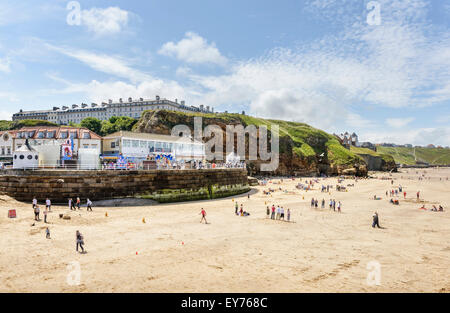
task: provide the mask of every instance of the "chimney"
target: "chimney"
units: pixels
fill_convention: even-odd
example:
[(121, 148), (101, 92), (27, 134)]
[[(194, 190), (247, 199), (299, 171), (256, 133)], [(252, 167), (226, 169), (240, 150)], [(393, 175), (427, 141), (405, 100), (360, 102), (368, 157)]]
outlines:
[(142, 98), (140, 98), (139, 101), (142, 102), (145, 100)]
[(206, 106), (206, 111), (209, 112), (210, 112), (210, 107), (208, 106)]
[(82, 103), (81, 106), (82, 108), (86, 108), (88, 105), (84, 103)]
[(99, 106), (95, 103), (91, 103), (91, 107), (94, 107), (92, 108)]
[(112, 100), (110, 98), (108, 101), (109, 104), (112, 104)]
[(178, 103), (178, 99), (175, 99), (175, 103)]
[(200, 110), (203, 111), (204, 111), (204, 105), (202, 105), (204, 104), (200, 105)]
[(123, 103), (123, 99), (121, 98), (119, 98), (119, 102), (122, 103)]
[(212, 113), (214, 113), (214, 108), (212, 106), (211, 111), (212, 109)]
[(185, 105), (185, 101), (183, 99), (181, 102), (182, 107), (183, 106)]
[(128, 99), (128, 102), (132, 103), (130, 102), (132, 102), (132, 98), (130, 96)]
[(74, 104), (72, 105), (72, 109), (78, 108), (78, 105)]
[(156, 100), (159, 101), (160, 100), (160, 96), (158, 95), (156, 95)]
[(53, 107), (53, 111), (55, 111), (59, 110), (59, 107)]
[(62, 110), (66, 110), (70, 108), (66, 106), (62, 106)]

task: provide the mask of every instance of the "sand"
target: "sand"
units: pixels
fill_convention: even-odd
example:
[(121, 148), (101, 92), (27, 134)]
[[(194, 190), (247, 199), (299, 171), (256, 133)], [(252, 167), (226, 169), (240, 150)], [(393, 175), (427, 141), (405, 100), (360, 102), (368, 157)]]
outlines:
[[(409, 169), (392, 175), (394, 186), (401, 184), (407, 192), (407, 201), (400, 197), (400, 206), (391, 205), (384, 193), (392, 187), (390, 180), (373, 179), (345, 180), (343, 185), (356, 184), (346, 192), (320, 193), (321, 183), (336, 185), (337, 178), (322, 179), (311, 191), (299, 191), (294, 186), (305, 179), (287, 180), (279, 185), (276, 178), (266, 187), (260, 186), (253, 189), (249, 200), (246, 195), (234, 198), (252, 215), (248, 217), (235, 217), (232, 198), (184, 203), (134, 207), (94, 207), (94, 212), (71, 212), (65, 207), (54, 207), (48, 218), (52, 239), (45, 239), (45, 226), (42, 221), (33, 226), (33, 212), (29, 203), (20, 203), (1, 195), (0, 206), (0, 292), (443, 292), (450, 292), (450, 183), (450, 169), (428, 170)], [(266, 219), (265, 202), (291, 208), (291, 223)], [(367, 284), (368, 263), (374, 261), (380, 264), (380, 285)], [(415, 198), (419, 189), (426, 208), (440, 203), (447, 210), (443, 213), (420, 210)], [(86, 255), (75, 252), (75, 230), (80, 230), (85, 238)], [(78, 285), (66, 279), (74, 269), (68, 265), (79, 261), (81, 277)], [(330, 197), (343, 203), (341, 215), (327, 208)], [(310, 209), (311, 197), (326, 199), (326, 209)], [(372, 229), (371, 224), (373, 211), (378, 211), (383, 229)], [(199, 224), (201, 207), (206, 209), (209, 224)], [(281, 188), (290, 192), (277, 191), (271, 196), (263, 195), (262, 189)], [(11, 208), (17, 209), (18, 219), (8, 219), (6, 211)], [(72, 215), (70, 220), (59, 219), (59, 213)], [(432, 179), (417, 180), (426, 171)], [(389, 177), (389, 173), (374, 173), (378, 177)], [(373, 200), (375, 194), (383, 199)]]

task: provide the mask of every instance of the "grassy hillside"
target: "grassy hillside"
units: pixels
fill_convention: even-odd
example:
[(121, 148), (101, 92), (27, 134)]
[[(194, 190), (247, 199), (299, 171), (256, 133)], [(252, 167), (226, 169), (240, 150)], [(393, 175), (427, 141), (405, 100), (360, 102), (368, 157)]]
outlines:
[(57, 124), (53, 123), (43, 120), (28, 120), (12, 121), (0, 120), (0, 131), (7, 130), (14, 130), (19, 129), (23, 127), (44, 126), (58, 126)]
[[(181, 124), (192, 126), (193, 117), (198, 116), (202, 117), (204, 123), (203, 127), (210, 124), (242, 124), (243, 126), (252, 125), (258, 126), (265, 125), (270, 130), (271, 124), (275, 124), (279, 125), (280, 135), (280, 153), (294, 153), (298, 158), (319, 160), (321, 153), (325, 154), (323, 158), (328, 160), (330, 164), (339, 165), (353, 165), (356, 163), (361, 163), (362, 159), (356, 154), (342, 146), (337, 139), (332, 135), (303, 123), (258, 118), (240, 114), (230, 113), (209, 114), (199, 113), (187, 113), (168, 111), (146, 111), (133, 129), (143, 131), (143, 130), (150, 131), (150, 129), (146, 129), (146, 125), (153, 119), (157, 120), (159, 124), (163, 124), (169, 129), (176, 125)], [(152, 124), (152, 127), (156, 125)]]
[(367, 154), (373, 156), (380, 157), (387, 162), (392, 162), (396, 160), (389, 154), (385, 153), (384, 153), (379, 150), (376, 152), (372, 150), (367, 148), (357, 147), (351, 146), (351, 151), (359, 155), (362, 154)]
[(450, 149), (430, 148), (417, 148), (395, 147), (382, 147), (380, 146), (376, 148), (378, 152), (391, 155), (398, 164), (412, 165), (416, 164), (414, 153), (414, 149), (417, 161), (424, 162), (434, 165), (450, 165)]

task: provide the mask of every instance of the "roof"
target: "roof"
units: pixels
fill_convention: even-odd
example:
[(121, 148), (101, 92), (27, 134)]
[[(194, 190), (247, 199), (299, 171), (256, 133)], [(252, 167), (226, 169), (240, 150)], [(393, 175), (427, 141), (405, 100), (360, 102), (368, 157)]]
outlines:
[[(17, 134), (24, 132), (34, 132), (33, 136), (27, 138), (32, 139), (68, 139), (60, 136), (62, 132), (77, 132), (77, 138), (83, 139), (83, 134), (87, 132), (90, 134), (90, 139), (97, 139), (101, 141), (102, 137), (86, 128), (69, 127), (47, 126), (35, 126), (33, 127), (24, 127), (18, 130), (4, 131), (0, 132), (0, 136), (5, 133), (9, 133), (14, 139), (20, 139)], [(38, 133), (41, 132), (45, 133), (50, 132), (55, 132), (55, 136), (51, 138), (38, 138)]]
[(36, 150), (29, 145), (28, 140), (25, 141), (27, 142), (15, 151), (16, 152), (31, 152), (36, 153)]
[[(181, 137), (166, 135), (150, 133), (138, 133), (126, 131), (120, 131), (109, 135), (103, 138), (104, 139), (112, 139), (120, 137), (130, 138), (132, 139), (155, 140), (159, 140), (163, 141), (176, 142), (174, 141), (180, 142), (180, 141), (192, 143), (193, 141), (191, 138), (187, 137)], [(196, 143), (201, 143), (203, 142), (196, 141)]]

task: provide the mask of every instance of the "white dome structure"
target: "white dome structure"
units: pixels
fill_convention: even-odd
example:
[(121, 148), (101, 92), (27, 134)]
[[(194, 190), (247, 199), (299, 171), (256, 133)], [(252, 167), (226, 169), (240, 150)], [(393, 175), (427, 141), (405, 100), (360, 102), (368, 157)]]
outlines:
[(37, 168), (39, 164), (39, 153), (29, 145), (28, 140), (27, 140), (23, 146), (18, 149), (14, 152), (13, 161), (13, 169), (18, 169)]

